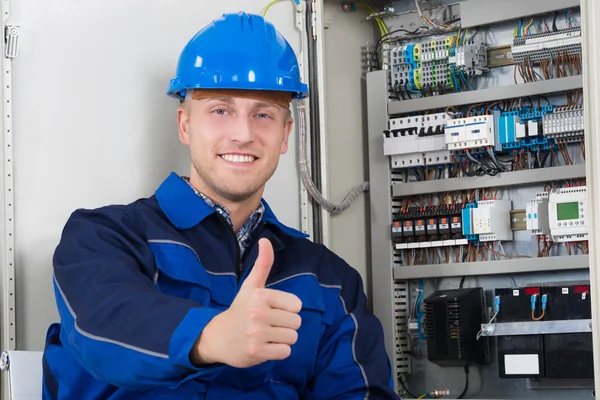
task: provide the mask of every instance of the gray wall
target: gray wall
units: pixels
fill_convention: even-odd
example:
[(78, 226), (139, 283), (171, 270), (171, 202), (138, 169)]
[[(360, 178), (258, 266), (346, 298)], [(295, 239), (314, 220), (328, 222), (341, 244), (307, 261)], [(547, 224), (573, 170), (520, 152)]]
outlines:
[[(192, 0), (161, 1), (157, 0), (117, 1), (34, 0), (25, 2), (13, 1), (9, 23), (21, 26), (20, 52), (13, 65), (14, 121), (15, 211), (17, 326), (17, 349), (41, 350), (48, 324), (57, 320), (51, 281), (51, 257), (68, 215), (76, 208), (128, 202), (151, 194), (170, 171), (189, 173), (187, 149), (178, 142), (176, 122), (176, 101), (165, 96), (169, 79), (174, 73), (179, 52), (191, 37), (204, 25), (224, 12), (246, 11), (260, 13), (267, 2)], [(266, 197), (283, 222), (299, 229), (300, 200), (296, 141), (292, 140), (288, 154), (283, 157), (278, 171), (268, 186)], [(290, 41), (295, 50), (299, 50), (300, 34), (295, 30), (293, 1), (273, 5), (267, 15)]]
[[(334, 0), (325, 2), (324, 19), (331, 18), (330, 26), (325, 31), (325, 46), (326, 100), (327, 148), (330, 199), (338, 203), (356, 185), (368, 179), (366, 167), (367, 162), (366, 145), (366, 129), (365, 79), (363, 69), (362, 52), (367, 40), (375, 40), (374, 22), (365, 20), (366, 14), (358, 13), (345, 13), (341, 11), (339, 1)], [(342, 257), (361, 273), (365, 281), (366, 291), (370, 293), (369, 263), (370, 257), (367, 246), (369, 227), (367, 217), (368, 205), (366, 199), (367, 194), (363, 194), (356, 201), (351, 208), (342, 213), (332, 215), (330, 222), (330, 248)]]

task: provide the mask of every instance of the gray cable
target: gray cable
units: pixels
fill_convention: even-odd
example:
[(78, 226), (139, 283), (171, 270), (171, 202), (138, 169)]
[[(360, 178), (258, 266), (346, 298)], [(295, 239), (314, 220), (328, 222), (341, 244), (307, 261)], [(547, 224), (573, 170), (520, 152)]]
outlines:
[(336, 205), (325, 198), (316, 188), (308, 170), (307, 138), (306, 119), (303, 102), (299, 101), (297, 107), (299, 114), (300, 140), (300, 172), (303, 183), (310, 195), (324, 208), (330, 212), (341, 212), (347, 210), (354, 202), (360, 194), (369, 190), (369, 182), (363, 182), (352, 189), (346, 196), (341, 203)]

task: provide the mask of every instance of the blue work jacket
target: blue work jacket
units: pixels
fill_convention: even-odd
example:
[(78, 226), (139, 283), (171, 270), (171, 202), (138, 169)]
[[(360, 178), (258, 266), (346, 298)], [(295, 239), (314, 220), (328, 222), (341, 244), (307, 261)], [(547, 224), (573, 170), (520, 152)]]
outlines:
[[(226, 220), (200, 198), (181, 177), (172, 173), (152, 196), (126, 205), (112, 205), (92, 210), (77, 210), (68, 219), (53, 259), (55, 295), (61, 322), (49, 327), (43, 359), (43, 391), (45, 400), (138, 399), (280, 399), (398, 399), (393, 390), (390, 366), (384, 347), (382, 325), (367, 306), (360, 275), (326, 247), (312, 242), (303, 234), (280, 223), (264, 201), (266, 209), (253, 244), (242, 258), (235, 234)], [(302, 324), (289, 358), (242, 369), (221, 365), (194, 366), (189, 359), (190, 352), (206, 324), (215, 316), (229, 307), (257, 257), (257, 240), (264, 237), (273, 243), (275, 259), (266, 287), (296, 294), (302, 301)]]

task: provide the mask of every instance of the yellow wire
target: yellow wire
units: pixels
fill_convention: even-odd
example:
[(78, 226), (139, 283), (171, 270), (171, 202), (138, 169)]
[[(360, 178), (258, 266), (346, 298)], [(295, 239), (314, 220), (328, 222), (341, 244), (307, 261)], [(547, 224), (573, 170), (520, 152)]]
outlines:
[(265, 17), (270, 7), (276, 3), (280, 1), (278, 0), (274, 0), (272, 1), (268, 4), (263, 12), (262, 16)]
[[(384, 36), (390, 32), (388, 27), (380, 17), (374, 17), (378, 25), (381, 36)], [(358, 11), (371, 15), (375, 13), (375, 11), (373, 10), (365, 4), (368, 8), (368, 9), (364, 10), (366, 9), (357, 8), (354, 10)], [(391, 38), (389, 38), (387, 42), (391, 43)], [(365, 3), (360, 3), (363, 4)]]
[(532, 24), (533, 24), (534, 20), (534, 18), (532, 18), (529, 23), (526, 27), (525, 29), (526, 35), (529, 35), (529, 29)]
[(463, 47), (466, 43), (466, 40), (468, 32), (468, 28), (467, 28), (464, 34), (463, 41)]
[(428, 394), (424, 394), (419, 397), (416, 399), (424, 399), (427, 395)]

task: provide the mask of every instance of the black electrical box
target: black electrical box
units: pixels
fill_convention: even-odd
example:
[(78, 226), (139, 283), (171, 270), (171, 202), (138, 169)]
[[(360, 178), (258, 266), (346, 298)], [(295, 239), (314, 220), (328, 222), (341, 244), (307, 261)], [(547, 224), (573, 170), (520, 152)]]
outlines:
[[(511, 336), (498, 336), (497, 341), (497, 347), (499, 367), (499, 377), (504, 378), (545, 378), (545, 361), (544, 344), (542, 335), (513, 335)], [(523, 288), (501, 288), (495, 290), (495, 296), (499, 297), (500, 309), (496, 319), (498, 323), (509, 322), (518, 322), (533, 321), (531, 306), (532, 295), (536, 295), (535, 300), (537, 314), (533, 314), (538, 318), (541, 311), (540, 287), (527, 287)]]
[[(592, 333), (582, 333), (554, 334), (544, 335), (546, 366), (546, 377), (556, 379), (571, 379), (594, 378), (593, 363)], [(547, 295), (548, 302), (543, 321), (591, 319), (591, 308), (590, 289), (589, 285), (575, 285), (573, 286), (564, 286), (542, 287), (542, 294)]]
[(489, 345), (488, 338), (484, 337), (477, 340), (477, 335), (481, 328), (481, 324), (486, 323), (484, 290), (480, 288), (465, 288), (467, 289), (443, 290), (437, 291), (425, 299), (425, 329), (427, 337), (427, 344), (428, 360), (442, 367), (463, 367), (467, 365), (485, 365), (490, 362)]

